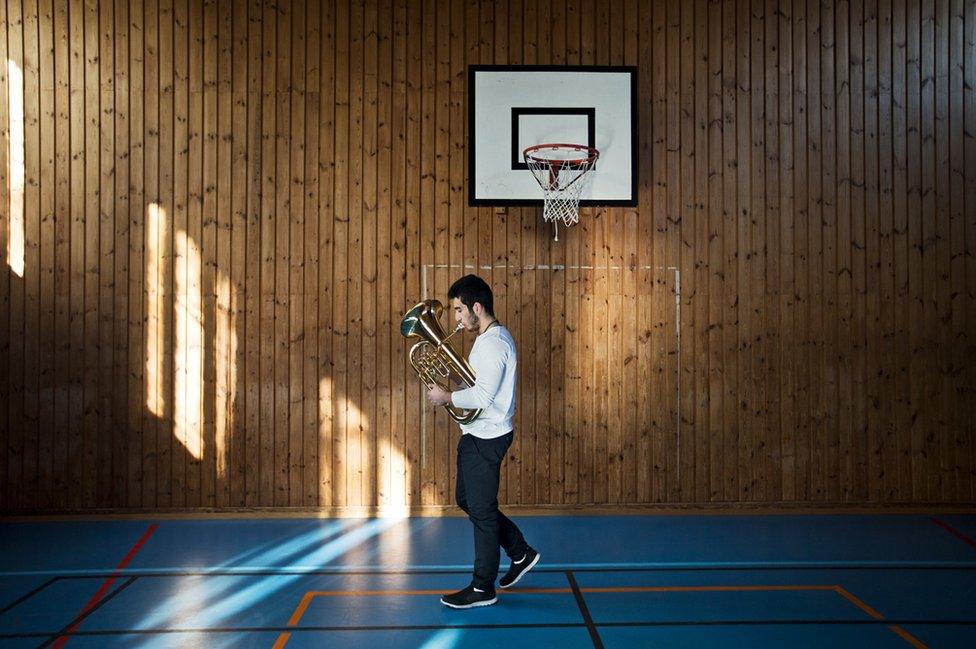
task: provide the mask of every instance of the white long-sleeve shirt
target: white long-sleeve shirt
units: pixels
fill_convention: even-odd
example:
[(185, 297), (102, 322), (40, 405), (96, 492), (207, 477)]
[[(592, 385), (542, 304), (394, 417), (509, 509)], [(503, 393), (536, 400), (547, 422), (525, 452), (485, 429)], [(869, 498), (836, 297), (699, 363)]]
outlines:
[(460, 424), (463, 434), (470, 434), (483, 439), (490, 439), (502, 436), (513, 430), (513, 419), (515, 411), (517, 358), (515, 342), (509, 331), (500, 324), (489, 328), (477, 337), (470, 352), (468, 360), (475, 374), (476, 382), (472, 387), (452, 393), (452, 403), (459, 408), (484, 410), (480, 416), (471, 424)]

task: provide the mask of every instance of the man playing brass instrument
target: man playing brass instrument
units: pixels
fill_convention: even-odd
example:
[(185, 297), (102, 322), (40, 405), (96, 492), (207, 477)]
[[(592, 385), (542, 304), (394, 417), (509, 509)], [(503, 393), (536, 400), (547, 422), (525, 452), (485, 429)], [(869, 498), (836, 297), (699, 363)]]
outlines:
[(457, 450), (456, 502), (467, 514), (474, 527), (475, 558), (472, 584), (460, 591), (440, 598), (443, 604), (453, 608), (467, 608), (492, 605), (497, 601), (494, 584), (498, 572), (501, 546), (511, 560), (509, 571), (498, 581), (500, 589), (512, 586), (537, 563), (541, 555), (527, 544), (519, 528), (498, 509), (497, 497), (501, 464), (513, 439), (513, 419), (515, 408), (517, 357), (515, 343), (510, 333), (494, 316), (492, 290), (484, 280), (474, 275), (466, 275), (451, 286), (448, 294), (457, 322), (478, 336), (470, 352), (469, 361), (476, 377), (475, 386), (451, 392), (434, 385), (428, 392), (428, 401), (435, 406), (451, 404), (460, 408), (483, 410), (473, 422), (460, 424), (462, 431)]

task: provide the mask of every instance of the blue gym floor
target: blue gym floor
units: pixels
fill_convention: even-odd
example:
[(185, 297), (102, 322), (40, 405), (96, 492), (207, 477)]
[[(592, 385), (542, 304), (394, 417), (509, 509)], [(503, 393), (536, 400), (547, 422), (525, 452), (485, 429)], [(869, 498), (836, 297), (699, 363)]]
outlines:
[(530, 543), (542, 553), (540, 564), (492, 607), (460, 611), (442, 607), (437, 598), (469, 583), (473, 541), (470, 523), (462, 518), (140, 520), (12, 522), (0, 524), (0, 647), (355, 647), (410, 648), (493, 647), (752, 647), (976, 647), (976, 515), (892, 515), (664, 515), (515, 517)]

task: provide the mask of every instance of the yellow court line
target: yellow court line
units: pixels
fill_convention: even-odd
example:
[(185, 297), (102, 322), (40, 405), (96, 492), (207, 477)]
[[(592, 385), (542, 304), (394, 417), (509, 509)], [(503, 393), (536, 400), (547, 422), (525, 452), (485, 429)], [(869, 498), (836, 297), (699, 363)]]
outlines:
[[(840, 585), (727, 585), (725, 586), (633, 586), (611, 587), (590, 587), (578, 588), (583, 593), (625, 593), (658, 592), (731, 592), (833, 591), (840, 595), (875, 620), (884, 620), (883, 615)], [(314, 597), (400, 596), (437, 595), (443, 594), (443, 589), (426, 589), (424, 590), (356, 590), (310, 591), (306, 592), (288, 621), (288, 627), (296, 627), (308, 608)], [(521, 589), (509, 591), (498, 591), (507, 595), (516, 594), (566, 594), (573, 593), (572, 588), (554, 588)], [(927, 649), (927, 646), (901, 627), (892, 625), (887, 628), (918, 649)], [(272, 649), (283, 649), (291, 637), (291, 632), (281, 632)]]

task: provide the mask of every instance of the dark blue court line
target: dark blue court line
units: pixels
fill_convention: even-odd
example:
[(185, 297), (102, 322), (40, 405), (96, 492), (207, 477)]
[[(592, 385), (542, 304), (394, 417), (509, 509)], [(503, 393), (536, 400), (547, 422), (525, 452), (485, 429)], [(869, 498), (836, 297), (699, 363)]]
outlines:
[[(696, 564), (691, 562), (650, 564), (583, 564), (549, 563), (545, 569), (535, 568), (534, 572), (545, 571), (562, 573), (568, 570), (575, 572), (605, 572), (692, 571), (776, 570), (878, 570), (909, 569), (948, 570), (976, 570), (976, 560), (970, 561), (935, 562), (915, 561), (880, 562), (730, 563), (717, 564), (711, 563)], [(365, 574), (470, 573), (470, 564), (444, 566), (409, 566), (398, 569), (389, 569), (382, 567), (358, 566), (326, 568), (295, 568), (283, 567), (227, 568), (184, 570), (169, 568), (125, 570), (109, 573), (103, 568), (93, 569), (23, 571), (0, 571), (0, 578), (11, 577), (41, 576), (65, 578), (116, 577), (137, 576), (142, 577), (179, 575), (194, 576), (218, 575), (223, 576), (269, 575)]]
[[(499, 623), (495, 624), (392, 625), (360, 626), (315, 626), (217, 627), (143, 629), (76, 630), (71, 635), (94, 637), (102, 636), (141, 635), (228, 633), (254, 633), (358, 631), (397, 631), (459, 629), (499, 629), (586, 628), (586, 623)], [(976, 620), (926, 620), (904, 619), (861, 620), (799, 619), (779, 619), (775, 620), (700, 620), (613, 622), (593, 622), (596, 628), (645, 627), (736, 626), (773, 626), (822, 625), (881, 626), (904, 625), (955, 626), (976, 626)], [(27, 632), (12, 634), (0, 634), (0, 639), (52, 638), (42, 646), (47, 646), (61, 632)]]
[(43, 583), (21, 597), (0, 609), (0, 615), (4, 614), (29, 599), (60, 579), (62, 578), (56, 576)]
[(594, 624), (583, 596), (571, 571), (566, 571), (565, 573), (568, 580), (581, 613), (594, 645), (595, 649), (604, 649), (604, 645)]
[[(402, 569), (334, 568), (299, 570), (286, 568), (276, 569), (211, 569), (193, 570), (161, 569), (121, 571), (117, 573), (91, 571), (49, 572), (57, 579), (65, 580), (78, 579), (107, 578), (113, 576), (145, 578), (186, 577), (218, 577), (303, 575), (314, 576), (339, 575), (386, 575), (467, 574), (471, 572), (470, 566), (448, 568), (406, 568)], [(665, 564), (653, 566), (635, 567), (564, 567), (569, 564), (557, 564), (534, 568), (533, 573), (565, 573), (568, 569), (574, 573), (633, 572), (721, 572), (754, 570), (773, 571), (805, 571), (890, 570), (967, 571), (976, 570), (976, 561), (956, 565), (919, 563), (859, 565), (855, 564), (793, 565), (737, 564), (725, 566), (669, 566)], [(0, 579), (4, 576), (26, 576), (34, 573), (0, 573)]]
[(95, 604), (78, 615), (70, 622), (55, 634), (50, 635), (49, 639), (40, 645), (37, 649), (44, 649), (57, 641), (61, 637), (70, 631), (71, 635), (75, 635), (77, 631), (76, 627), (82, 623), (85, 619), (136, 581), (137, 577), (130, 577), (113, 591), (104, 597)]

